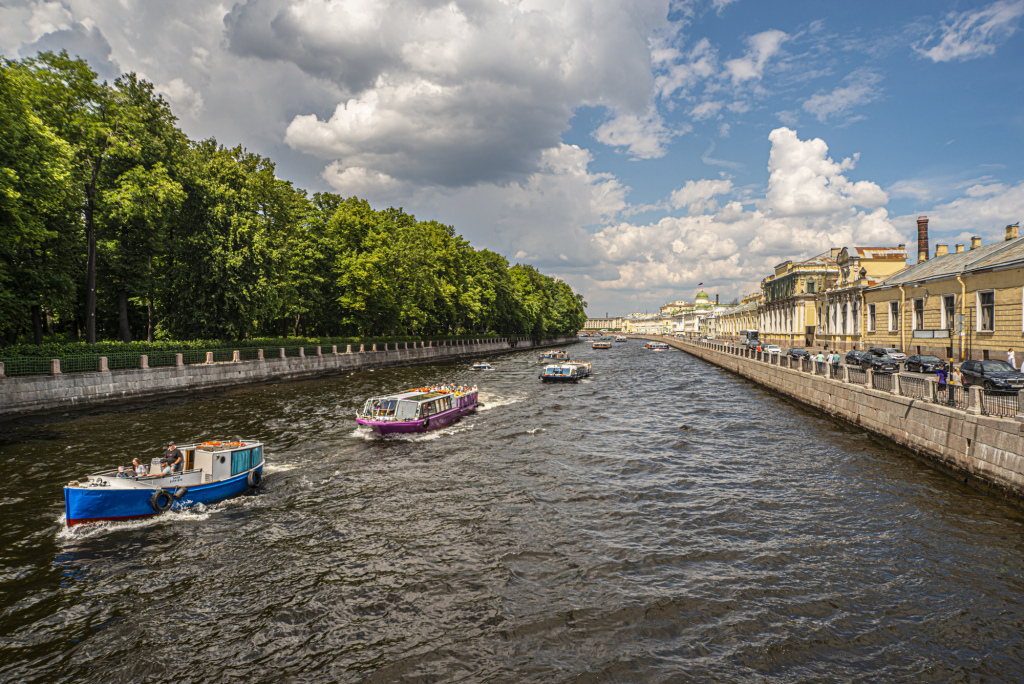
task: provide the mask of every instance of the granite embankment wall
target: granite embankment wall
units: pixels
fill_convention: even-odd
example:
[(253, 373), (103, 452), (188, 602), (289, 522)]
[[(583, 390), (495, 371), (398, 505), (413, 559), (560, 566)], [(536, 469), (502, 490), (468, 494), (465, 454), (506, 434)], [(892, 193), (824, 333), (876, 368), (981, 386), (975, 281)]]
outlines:
[(680, 350), (726, 369), (770, 389), (895, 442), (927, 460), (1019, 498), (1024, 498), (1023, 416), (1008, 418), (981, 415), (980, 404), (984, 399), (977, 387), (971, 388), (970, 407), (965, 411), (913, 397), (899, 395), (900, 383), (894, 383), (893, 391), (883, 391), (857, 383), (847, 382), (733, 354), (721, 343), (705, 343), (671, 338), (638, 336), (663, 341)]
[(0, 418), (84, 406), (272, 381), (289, 380), (387, 367), (439, 363), (537, 347), (561, 346), (578, 342), (574, 335), (545, 339), (540, 345), (528, 340), (511, 341), (507, 338), (480, 340), (464, 340), (436, 346), (418, 346), (424, 343), (392, 343), (387, 350), (332, 353), (330, 347), (326, 353), (299, 357), (279, 357), (277, 349), (266, 349), (266, 359), (94, 372), (86, 372), (20, 377), (0, 377)]

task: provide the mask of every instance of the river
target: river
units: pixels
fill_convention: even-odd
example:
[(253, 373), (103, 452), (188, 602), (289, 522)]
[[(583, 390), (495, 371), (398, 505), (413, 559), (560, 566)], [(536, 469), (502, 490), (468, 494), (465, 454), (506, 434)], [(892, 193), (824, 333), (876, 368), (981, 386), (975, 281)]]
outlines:
[[(474, 373), (464, 364), (391, 369), (31, 418), (0, 424), (0, 681), (48, 682), (336, 682), (983, 681), (1018, 682), (1024, 667), (1024, 517), (1018, 505), (968, 487), (883, 443), (678, 351), (650, 353), (635, 339), (604, 352), (575, 344), (573, 355), (595, 361), (595, 375), (577, 385), (541, 385), (537, 352), (515, 352), (489, 359), (497, 371)], [(175, 512), (148, 521), (63, 528), (62, 484), (134, 457), (159, 455), (163, 443), (239, 436), (264, 439), (269, 466), (261, 491), (199, 511)], [(367, 396), (440, 381), (478, 383), (485, 408), (449, 428), (423, 436), (383, 441), (356, 427), (353, 414)]]

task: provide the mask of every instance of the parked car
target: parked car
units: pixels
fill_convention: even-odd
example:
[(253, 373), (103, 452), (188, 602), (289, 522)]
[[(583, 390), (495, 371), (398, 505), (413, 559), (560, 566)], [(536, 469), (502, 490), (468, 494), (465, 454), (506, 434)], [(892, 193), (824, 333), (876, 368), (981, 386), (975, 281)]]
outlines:
[(913, 355), (908, 357), (905, 363), (906, 370), (912, 372), (932, 373), (937, 372), (939, 368), (947, 368), (947, 363), (935, 356), (929, 355)]
[(1024, 375), (1008, 363), (1004, 361), (988, 360), (968, 360), (961, 364), (960, 368), (964, 386), (977, 385), (981, 386), (986, 390), (1017, 391), (1024, 388)]
[(907, 358), (905, 354), (894, 348), (871, 348), (867, 351), (876, 356), (887, 356), (896, 361), (903, 361)]
[(804, 348), (791, 348), (787, 351), (786, 355), (794, 359), (800, 359), (804, 358), (809, 357), (809, 352)]
[(762, 347), (762, 351), (766, 353), (774, 355), (775, 354), (781, 354), (781, 348), (776, 345), (766, 345)]
[(870, 368), (876, 373), (894, 373), (899, 371), (900, 367), (899, 363), (891, 357), (887, 356), (877, 356), (870, 353), (862, 358), (861, 366), (866, 370)]
[(846, 365), (855, 366), (863, 366), (864, 364), (863, 358), (874, 356), (868, 352), (860, 350), (851, 350), (846, 354), (845, 359)]

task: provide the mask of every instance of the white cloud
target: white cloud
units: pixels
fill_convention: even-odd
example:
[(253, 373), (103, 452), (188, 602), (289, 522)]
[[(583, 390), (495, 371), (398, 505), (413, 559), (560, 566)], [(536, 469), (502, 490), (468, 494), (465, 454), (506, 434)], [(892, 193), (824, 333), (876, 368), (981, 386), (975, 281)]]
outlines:
[(748, 51), (744, 57), (725, 62), (725, 67), (735, 85), (751, 79), (761, 79), (768, 60), (780, 51), (782, 44), (790, 37), (784, 31), (772, 29), (751, 36), (747, 39)]
[(638, 116), (631, 114), (621, 114), (596, 129), (593, 134), (594, 139), (606, 145), (614, 147), (625, 147), (630, 155), (636, 159), (647, 159), (660, 158), (666, 154), (670, 139), (688, 129), (668, 130), (659, 114), (653, 109), (643, 116)]
[(834, 89), (832, 92), (815, 94), (804, 102), (803, 109), (808, 112), (815, 115), (819, 121), (824, 122), (831, 117), (847, 115), (853, 108), (867, 104), (877, 99), (880, 94), (876, 86), (883, 78), (879, 75), (873, 72), (861, 70), (852, 74), (845, 79), (848, 85)]
[(701, 214), (708, 210), (714, 211), (718, 207), (712, 198), (718, 195), (726, 194), (732, 191), (733, 185), (730, 180), (711, 180), (703, 179), (696, 181), (687, 181), (684, 186), (673, 191), (670, 196), (670, 204), (677, 209), (684, 207), (688, 207), (691, 215)]
[(172, 104), (174, 113), (179, 117), (186, 115), (194, 119), (201, 113), (204, 103), (202, 95), (190, 86), (181, 78), (175, 78), (166, 84), (155, 86), (156, 90), (164, 95)]
[(681, 55), (678, 50), (661, 50), (656, 53), (655, 64), (664, 70), (655, 79), (655, 90), (661, 98), (668, 99), (681, 90), (684, 96), (688, 90), (698, 83), (715, 75), (718, 70), (717, 51), (712, 48), (710, 41), (702, 37), (686, 55)]
[[(947, 202), (934, 205), (927, 209), (930, 233), (937, 237), (946, 236), (963, 240), (964, 236), (978, 235), (986, 237), (986, 241), (996, 241), (1004, 239), (1004, 226), (1024, 220), (1024, 181), (1011, 185), (996, 183), (970, 186), (963, 195)], [(895, 221), (909, 232), (915, 225), (917, 213), (899, 217)]]
[(725, 7), (737, 1), (738, 0), (712, 0), (712, 7), (719, 15)]
[(920, 54), (936, 62), (945, 62), (955, 60), (964, 61), (994, 54), (997, 47), (1003, 43), (1016, 32), (1020, 17), (1024, 14), (1024, 0), (1000, 0), (983, 9), (949, 13), (939, 29), (915, 46), (915, 50)]
[(706, 101), (697, 105), (691, 110), (690, 114), (697, 122), (717, 116), (723, 107), (724, 103), (719, 101)]

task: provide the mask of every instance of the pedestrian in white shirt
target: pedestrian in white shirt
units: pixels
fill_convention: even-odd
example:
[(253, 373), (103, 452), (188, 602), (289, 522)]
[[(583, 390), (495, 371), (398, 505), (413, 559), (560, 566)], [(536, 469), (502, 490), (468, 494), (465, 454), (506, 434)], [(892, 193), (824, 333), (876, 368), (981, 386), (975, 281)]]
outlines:
[(1014, 351), (1011, 348), (1007, 350), (1006, 360), (1012, 367), (1016, 368)]

